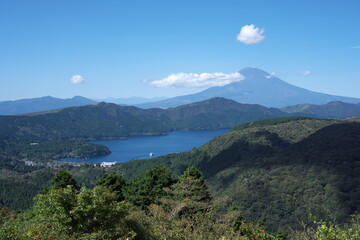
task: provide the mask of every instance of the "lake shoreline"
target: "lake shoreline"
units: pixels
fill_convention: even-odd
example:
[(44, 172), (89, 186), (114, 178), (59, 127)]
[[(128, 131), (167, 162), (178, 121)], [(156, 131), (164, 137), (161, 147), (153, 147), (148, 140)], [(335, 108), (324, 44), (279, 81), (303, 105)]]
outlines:
[(61, 162), (73, 163), (84, 163), (97, 164), (103, 162), (115, 162), (120, 163), (132, 160), (145, 159), (149, 159), (169, 154), (189, 151), (195, 147), (198, 147), (218, 136), (231, 130), (229, 129), (217, 129), (215, 130), (198, 130), (172, 131), (168, 133), (139, 135), (138, 134), (127, 137), (129, 138), (115, 139), (110, 139), (90, 140), (91, 143), (104, 146), (110, 149), (110, 154), (93, 158), (72, 158), (60, 159)]

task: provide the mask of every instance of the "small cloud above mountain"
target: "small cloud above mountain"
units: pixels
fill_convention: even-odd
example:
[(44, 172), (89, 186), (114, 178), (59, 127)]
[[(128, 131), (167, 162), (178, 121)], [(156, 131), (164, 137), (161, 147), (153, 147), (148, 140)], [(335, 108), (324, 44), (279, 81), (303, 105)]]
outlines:
[(308, 70), (303, 70), (298, 72), (300, 73), (300, 74), (304, 76), (308, 76), (312, 73)]
[(267, 78), (268, 78), (268, 79), (276, 76), (276, 74), (277, 73), (273, 72), (272, 73), (264, 77)]
[(255, 44), (259, 43), (265, 39), (264, 32), (265, 32), (263, 28), (261, 28), (257, 27), (253, 24), (249, 25), (246, 25), (242, 27), (240, 32), (237, 36), (237, 41), (239, 41), (245, 44)]
[(82, 77), (84, 76), (78, 75), (73, 75), (70, 79), (71, 83), (76, 84), (80, 84), (84, 82), (86, 80)]
[(228, 74), (222, 73), (182, 73), (172, 74), (165, 78), (151, 82), (150, 85), (157, 87), (183, 87), (187, 88), (206, 87), (223, 86), (229, 84), (233, 82), (237, 82), (242, 80), (245, 78), (238, 72)]

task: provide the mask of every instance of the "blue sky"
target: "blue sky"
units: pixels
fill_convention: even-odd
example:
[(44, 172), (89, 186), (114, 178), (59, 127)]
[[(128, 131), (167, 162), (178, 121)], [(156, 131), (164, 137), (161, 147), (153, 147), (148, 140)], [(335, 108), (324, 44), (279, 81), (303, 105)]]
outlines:
[[(315, 91), (360, 98), (360, 0), (319, 1), (310, 0), (262, 1), (198, 1), (194, 0), (170, 1), (106, 0), (102, 1), (84, 0), (1, 0), (0, 8), (0, 101), (51, 95), (55, 97), (66, 98), (78, 95), (91, 98), (122, 97), (140, 96), (149, 97), (164, 96), (169, 97), (202, 91), (207, 85), (189, 85), (182, 82), (184, 75), (189, 82), (206, 73), (205, 82), (215, 73), (232, 74), (245, 67), (254, 66), (274, 74), (289, 83)], [(236, 40), (243, 26), (253, 26), (253, 30), (261, 37), (260, 42), (249, 44)], [(171, 73), (180, 84), (164, 87), (150, 83), (161, 80), (168, 80)]]

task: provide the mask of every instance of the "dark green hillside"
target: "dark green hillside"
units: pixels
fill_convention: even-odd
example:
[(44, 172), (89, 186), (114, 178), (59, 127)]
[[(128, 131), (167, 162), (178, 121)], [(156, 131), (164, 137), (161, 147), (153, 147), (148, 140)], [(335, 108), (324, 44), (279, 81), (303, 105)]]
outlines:
[(359, 211), (360, 200), (360, 159), (358, 153), (360, 149), (360, 123), (342, 123), (328, 126), (318, 131), (297, 143), (286, 147), (283, 151), (262, 154), (244, 161), (242, 156), (237, 158), (238, 162), (210, 177), (209, 184), (218, 195), (229, 196), (233, 203), (238, 204), (248, 218), (254, 220), (260, 220), (268, 224), (271, 228), (275, 228), (277, 224), (295, 226), (298, 219), (306, 219), (308, 209), (314, 214), (322, 218), (329, 216), (340, 222), (348, 221), (349, 215)]
[(277, 109), (270, 109), (257, 105), (247, 105), (221, 98), (215, 98), (209, 100), (172, 109), (142, 109), (134, 107), (120, 106), (114, 104), (102, 103), (80, 107), (67, 108), (38, 114), (32, 114), (20, 116), (0, 116), (0, 123), (1, 139), (7, 138), (27, 140), (70, 139), (100, 139), (125, 138), (134, 135), (165, 134), (173, 130), (190, 130), (209, 129), (230, 128), (242, 123), (255, 120), (286, 116), (286, 114)]
[(151, 166), (161, 164), (173, 169), (175, 174), (179, 174), (188, 166), (195, 165), (204, 173), (213, 195), (227, 197), (229, 205), (238, 205), (246, 218), (253, 221), (261, 221), (274, 232), (279, 226), (299, 228), (298, 220), (307, 221), (309, 211), (320, 218), (342, 222), (348, 221), (350, 214), (360, 211), (360, 155), (360, 123), (354, 122), (340, 122), (333, 120), (326, 120), (303, 118), (283, 118), (279, 119), (265, 120), (241, 125), (228, 133), (218, 137), (201, 147), (186, 153), (169, 155), (147, 161), (133, 161), (117, 166), (113, 169), (122, 173), (131, 178), (139, 175)]
[(2, 158), (0, 162), (0, 208), (5, 207), (15, 210), (20, 210), (29, 208), (32, 205), (33, 199), (38, 193), (50, 186), (50, 181), (54, 176), (55, 173), (61, 168), (65, 168), (72, 172), (75, 179), (81, 186), (92, 187), (94, 186), (97, 179), (104, 173), (104, 169), (98, 166), (88, 165), (84, 165), (80, 167), (74, 167), (66, 165), (50, 164), (52, 165), (39, 165), (33, 166), (25, 165), (24, 162), (11, 159)]
[(261, 119), (275, 118), (288, 115), (283, 112), (274, 108), (267, 108), (260, 105), (252, 104), (242, 104), (235, 101), (222, 98), (213, 98), (204, 101), (185, 105), (167, 110), (170, 119), (175, 129), (194, 129), (198, 130), (205, 129), (215, 129), (233, 127), (241, 123), (249, 122)]
[(90, 105), (82, 107), (77, 107), (67, 108), (57, 112), (31, 116), (14, 116), (6, 117), (2, 116), (0, 119), (0, 128), (6, 130), (2, 135), (24, 139), (95, 139), (118, 138), (127, 137), (132, 134), (140, 134), (163, 133), (167, 130), (159, 120), (144, 114), (140, 117), (129, 113), (127, 107), (122, 107), (112, 104), (101, 103), (97, 105)]
[(4, 159), (4, 161), (0, 161), (0, 208), (5, 206), (17, 210), (21, 209), (25, 209), (31, 206), (33, 197), (48, 184), (53, 177), (54, 176), (52, 168), (46, 168), (38, 166), (27, 166), (22, 162), (17, 161), (8, 159)]
[(124, 169), (124, 173), (128, 178), (132, 178), (142, 174), (144, 171), (154, 165), (163, 164), (172, 169), (176, 174), (180, 174), (187, 166), (200, 164), (204, 167), (200, 167), (204, 174), (209, 178), (209, 169), (218, 168), (223, 165), (228, 161), (221, 161), (216, 164), (212, 164), (213, 159), (219, 155), (229, 153), (233, 160), (235, 153), (233, 149), (242, 153), (249, 151), (248, 155), (261, 153), (258, 148), (266, 149), (271, 151), (275, 150), (271, 147), (278, 141), (285, 147), (308, 136), (318, 130), (324, 127), (339, 122), (335, 120), (324, 120), (299, 117), (289, 117), (283, 118), (264, 120), (242, 124), (236, 127), (229, 132), (214, 139), (208, 143), (192, 151), (178, 154), (172, 154), (152, 159), (151, 161), (137, 160), (120, 165), (121, 169)]

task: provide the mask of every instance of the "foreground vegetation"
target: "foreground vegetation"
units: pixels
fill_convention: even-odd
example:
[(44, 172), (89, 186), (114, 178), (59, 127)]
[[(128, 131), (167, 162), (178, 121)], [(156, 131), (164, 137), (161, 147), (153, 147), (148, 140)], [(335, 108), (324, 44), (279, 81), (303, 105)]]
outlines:
[(68, 171), (62, 170), (55, 175), (50, 189), (37, 195), (33, 205), (29, 210), (18, 214), (12, 213), (5, 208), (0, 209), (0, 239), (8, 240), (23, 239), (146, 239), (152, 240), (159, 239), (197, 239), (217, 239), (221, 240), (240, 239), (278, 240), (285, 239), (358, 239), (360, 235), (360, 225), (358, 216), (354, 216), (353, 222), (345, 227), (321, 221), (314, 221), (311, 226), (304, 226), (304, 230), (291, 232), (286, 235), (281, 229), (280, 225), (277, 234), (271, 234), (260, 224), (255, 224), (245, 220), (238, 208), (234, 206), (228, 209), (224, 209), (222, 199), (215, 199), (210, 196), (202, 174), (194, 167), (189, 167), (178, 179), (172, 179), (170, 171), (163, 167), (157, 165), (140, 177), (129, 183), (120, 175), (114, 174), (106, 174), (101, 177), (94, 188), (80, 188)]

